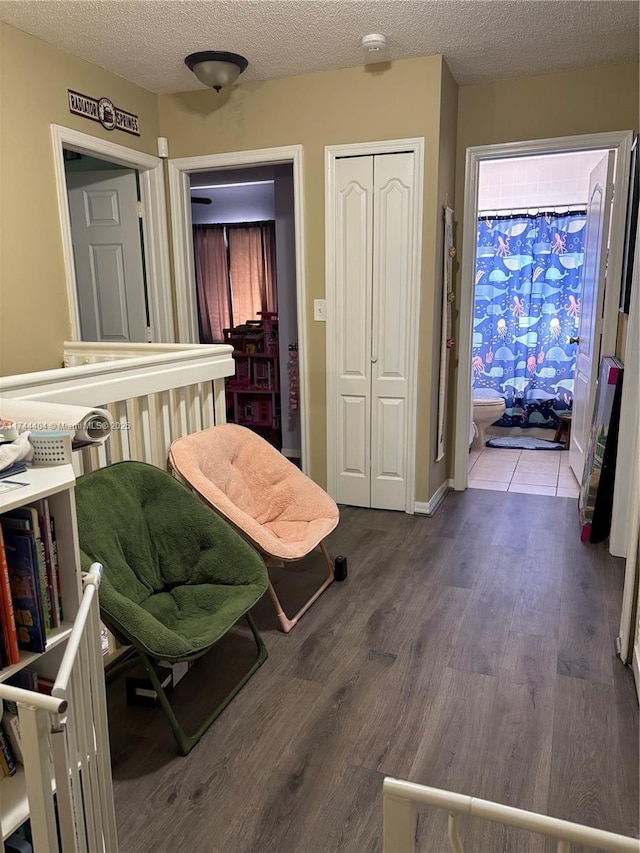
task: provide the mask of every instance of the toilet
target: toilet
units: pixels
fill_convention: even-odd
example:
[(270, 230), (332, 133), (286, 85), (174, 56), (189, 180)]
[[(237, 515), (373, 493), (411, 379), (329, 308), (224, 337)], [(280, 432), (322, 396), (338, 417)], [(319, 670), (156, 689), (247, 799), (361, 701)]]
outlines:
[(501, 418), (505, 411), (505, 399), (489, 389), (473, 389), (473, 396), (472, 419), (470, 437), (470, 447), (475, 434), (479, 440), (480, 447), (484, 448), (485, 444), (485, 429), (490, 425)]

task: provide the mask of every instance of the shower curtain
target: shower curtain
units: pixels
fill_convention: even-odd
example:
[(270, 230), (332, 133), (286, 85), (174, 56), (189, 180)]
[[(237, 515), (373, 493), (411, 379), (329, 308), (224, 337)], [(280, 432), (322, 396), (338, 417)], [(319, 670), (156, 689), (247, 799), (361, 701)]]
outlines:
[(559, 415), (572, 409), (576, 346), (567, 341), (578, 334), (586, 211), (563, 213), (547, 211), (534, 214), (515, 214), (498, 218), (483, 217), (478, 219), (472, 362), (474, 394), (481, 396), (500, 395), (506, 400), (505, 414), (495, 425), (502, 426), (557, 428)]

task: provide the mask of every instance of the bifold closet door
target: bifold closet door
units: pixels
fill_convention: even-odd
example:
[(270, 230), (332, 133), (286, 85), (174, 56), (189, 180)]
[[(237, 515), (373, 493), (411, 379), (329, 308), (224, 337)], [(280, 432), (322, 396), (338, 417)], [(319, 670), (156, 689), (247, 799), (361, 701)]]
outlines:
[(334, 425), (337, 463), (336, 498), (338, 502), (356, 506), (404, 510), (406, 502), (408, 354), (406, 329), (409, 321), (408, 294), (412, 229), (414, 154), (400, 153), (337, 159), (335, 174), (335, 292), (336, 340), (329, 343), (336, 346), (337, 384), (337, 417)]

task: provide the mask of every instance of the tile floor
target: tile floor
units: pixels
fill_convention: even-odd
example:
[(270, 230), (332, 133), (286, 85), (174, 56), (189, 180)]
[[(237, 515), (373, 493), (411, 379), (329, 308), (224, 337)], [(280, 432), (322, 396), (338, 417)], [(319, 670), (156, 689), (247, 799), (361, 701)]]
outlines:
[(471, 449), (469, 457), (469, 487), (473, 488), (554, 496), (577, 498), (579, 490), (578, 483), (569, 466), (569, 451), (541, 451), (489, 448)]

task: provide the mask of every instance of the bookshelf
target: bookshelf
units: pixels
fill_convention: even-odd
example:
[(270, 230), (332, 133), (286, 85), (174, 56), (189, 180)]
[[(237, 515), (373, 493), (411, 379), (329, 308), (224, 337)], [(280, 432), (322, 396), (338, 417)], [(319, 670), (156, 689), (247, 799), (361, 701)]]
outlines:
[(279, 431), (281, 422), (278, 328), (278, 315), (274, 312), (259, 312), (261, 320), (252, 320), (233, 329), (225, 329), (225, 343), (231, 344), (234, 349), (235, 375), (227, 380), (226, 387), (230, 421), (258, 431), (262, 428)]
[[(47, 638), (45, 652), (38, 654), (21, 650), (19, 663), (0, 669), (0, 683), (5, 682), (22, 669), (28, 666), (49, 677), (54, 677), (72, 629), (72, 625), (78, 611), (82, 587), (81, 582), (74, 493), (75, 477), (71, 464), (46, 468), (34, 468), (12, 478), (27, 485), (0, 493), (0, 514), (25, 506), (44, 498), (48, 499), (51, 514), (55, 519), (61, 594), (64, 620)], [(0, 780), (0, 822), (3, 840), (13, 833), (30, 815), (24, 768), (20, 764), (15, 775)]]

